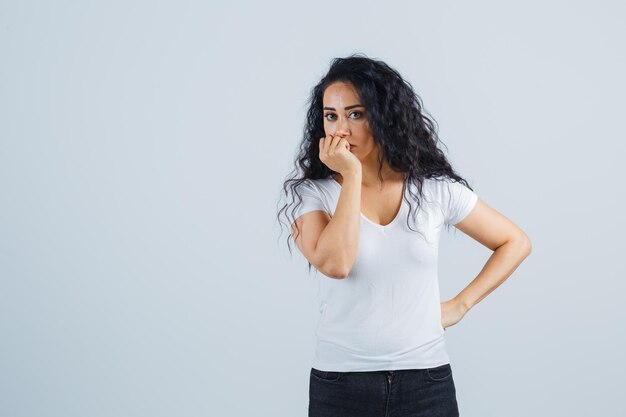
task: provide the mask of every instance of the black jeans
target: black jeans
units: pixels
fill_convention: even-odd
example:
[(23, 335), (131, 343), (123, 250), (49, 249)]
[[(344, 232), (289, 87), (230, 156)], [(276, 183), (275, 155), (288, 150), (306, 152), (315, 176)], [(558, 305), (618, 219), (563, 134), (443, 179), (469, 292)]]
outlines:
[(450, 363), (433, 368), (386, 371), (348, 372), (323, 371), (312, 368), (310, 372), (308, 417), (459, 417), (455, 388)]

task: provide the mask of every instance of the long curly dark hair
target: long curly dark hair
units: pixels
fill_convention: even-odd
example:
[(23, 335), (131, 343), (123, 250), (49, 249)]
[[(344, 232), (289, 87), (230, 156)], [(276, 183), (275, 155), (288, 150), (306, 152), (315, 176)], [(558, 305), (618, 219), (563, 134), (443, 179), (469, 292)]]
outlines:
[[(327, 87), (336, 82), (347, 82), (353, 85), (360, 100), (368, 112), (369, 124), (375, 144), (379, 147), (378, 174), (383, 182), (381, 173), (384, 157), (392, 170), (405, 173), (405, 189), (408, 182), (414, 184), (418, 191), (417, 195), (410, 193), (417, 204), (415, 211), (421, 206), (423, 179), (445, 177), (463, 184), (473, 191), (465, 179), (457, 174), (438, 145), (441, 141), (437, 134), (438, 127), (434, 119), (428, 117), (420, 98), (414, 91), (412, 85), (401, 77), (399, 72), (380, 60), (369, 58), (361, 53), (356, 53), (344, 58), (334, 58), (327, 73), (311, 91), (303, 136), (293, 171), (283, 184), (281, 198), (290, 196), (286, 188), (291, 188), (291, 196), (298, 196), (298, 201), (288, 202), (278, 210), (277, 218), (282, 227), (281, 215), (287, 216), (287, 225), (294, 223), (293, 215), (302, 199), (296, 188), (307, 179), (329, 179), (334, 172), (319, 160), (319, 138), (326, 137), (323, 122), (323, 95)], [(290, 254), (292, 254), (289, 240), (294, 238), (291, 234), (286, 238)], [(407, 224), (412, 210), (411, 200), (407, 199), (410, 208)], [(294, 206), (288, 216), (287, 210), (290, 206)]]

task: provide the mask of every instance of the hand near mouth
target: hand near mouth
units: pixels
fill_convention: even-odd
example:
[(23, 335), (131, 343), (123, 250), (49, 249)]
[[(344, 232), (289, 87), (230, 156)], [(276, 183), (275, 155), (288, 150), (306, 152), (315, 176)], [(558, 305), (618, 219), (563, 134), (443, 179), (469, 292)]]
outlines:
[(330, 135), (320, 139), (319, 150), (319, 157), (322, 162), (332, 170), (340, 173), (361, 170), (362, 166), (360, 160), (353, 154), (351, 149), (355, 145), (351, 145), (346, 139), (341, 137), (338, 135)]

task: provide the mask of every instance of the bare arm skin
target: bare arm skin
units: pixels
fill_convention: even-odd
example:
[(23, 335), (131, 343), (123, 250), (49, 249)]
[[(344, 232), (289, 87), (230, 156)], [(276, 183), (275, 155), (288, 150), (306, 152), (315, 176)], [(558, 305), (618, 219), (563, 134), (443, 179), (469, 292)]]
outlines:
[(521, 263), (532, 251), (531, 241), (524, 231), (503, 215), (488, 205), (479, 198), (473, 210), (464, 220), (454, 225), (456, 228), (488, 248), (494, 251), (480, 272), (471, 283), (452, 299), (442, 304), (442, 326), (445, 328), (458, 323), (467, 312), (504, 282), (517, 268)]
[[(350, 145), (348, 141), (337, 134), (319, 138), (320, 160), (332, 170), (341, 174), (343, 179), (341, 190), (336, 209), (332, 219), (327, 212), (315, 211), (302, 215), (296, 220), (303, 236), (295, 236), (294, 239), (300, 250), (310, 263), (325, 275), (332, 278), (343, 279), (348, 275), (355, 261), (359, 241), (360, 227), (362, 172), (361, 162), (350, 150)], [(292, 234), (297, 233), (294, 228), (292, 224)]]
[[(327, 213), (320, 211), (315, 211), (302, 215), (296, 220), (302, 233), (293, 239), (307, 260), (326, 276), (333, 278), (342, 279), (346, 277), (353, 266), (356, 256), (360, 234), (361, 188), (362, 174), (359, 169), (354, 171), (342, 174), (343, 182), (336, 210), (332, 218)], [(296, 233), (295, 227), (292, 227), (292, 233)]]

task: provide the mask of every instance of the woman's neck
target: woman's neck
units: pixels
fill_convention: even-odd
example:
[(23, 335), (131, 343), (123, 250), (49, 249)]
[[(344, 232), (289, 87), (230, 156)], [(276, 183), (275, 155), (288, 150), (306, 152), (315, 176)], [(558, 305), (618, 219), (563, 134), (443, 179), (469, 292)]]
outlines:
[[(392, 182), (400, 181), (398, 182), (404, 181), (406, 175), (402, 172), (393, 171), (386, 163), (381, 171), (381, 175), (384, 181), (385, 182), (381, 182), (377, 170), (371, 170), (362, 169), (362, 186), (368, 188), (379, 188), (385, 183)], [(342, 175), (338, 173), (333, 175), (334, 179), (341, 184), (343, 183)]]

